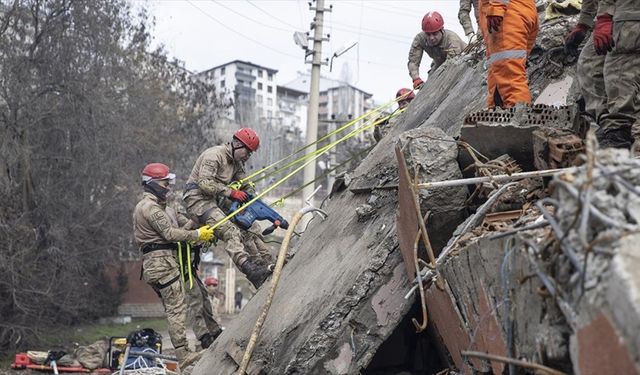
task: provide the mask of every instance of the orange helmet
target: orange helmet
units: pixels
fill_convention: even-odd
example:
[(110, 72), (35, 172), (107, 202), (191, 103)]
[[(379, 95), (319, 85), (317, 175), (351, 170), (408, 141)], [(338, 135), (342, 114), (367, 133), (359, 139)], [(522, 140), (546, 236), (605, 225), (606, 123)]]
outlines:
[(426, 33), (433, 33), (442, 30), (444, 26), (444, 22), (442, 17), (439, 12), (430, 12), (426, 13), (422, 20), (422, 30)]
[(170, 182), (174, 182), (176, 177), (174, 173), (170, 173), (170, 168), (166, 165), (162, 163), (150, 163), (143, 168), (142, 175), (142, 180), (143, 184), (146, 184), (153, 180), (159, 181), (160, 180), (170, 180)]
[(401, 98), (400, 100), (404, 100), (409, 101), (413, 100), (415, 98), (415, 94), (411, 89), (407, 88), (402, 88), (397, 91), (396, 95), (396, 99)]
[(254, 152), (258, 149), (260, 141), (258, 135), (253, 129), (249, 128), (242, 128), (234, 133), (233, 137), (239, 141), (251, 151)]

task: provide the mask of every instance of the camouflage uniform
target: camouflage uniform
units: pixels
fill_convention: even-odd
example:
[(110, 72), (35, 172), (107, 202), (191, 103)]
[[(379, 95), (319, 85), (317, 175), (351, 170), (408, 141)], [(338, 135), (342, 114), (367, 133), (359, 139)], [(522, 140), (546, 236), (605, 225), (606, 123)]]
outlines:
[[(182, 284), (179, 280), (180, 276), (179, 266), (172, 246), (175, 242), (184, 241), (197, 241), (199, 236), (197, 230), (186, 230), (175, 227), (169, 214), (165, 211), (166, 206), (159, 203), (157, 198), (152, 194), (145, 192), (140, 202), (136, 205), (133, 215), (133, 225), (135, 241), (141, 251), (154, 244), (158, 248), (143, 255), (143, 278), (160, 296), (167, 314), (169, 335), (174, 348), (187, 347), (186, 327), (187, 311), (185, 296)], [(162, 245), (166, 245), (166, 249), (162, 249)]]
[(433, 60), (429, 73), (433, 72), (450, 57), (461, 54), (467, 45), (454, 31), (443, 29), (443, 38), (438, 46), (427, 46), (426, 33), (420, 32), (415, 36), (410, 49), (408, 60), (408, 69), (412, 80), (416, 80), (420, 76), (419, 69), (423, 54), (425, 51)]
[[(585, 109), (587, 114), (592, 117), (594, 121), (598, 121), (602, 115), (606, 110), (607, 102), (603, 72), (605, 56), (597, 54), (594, 47), (592, 37), (588, 39), (580, 54), (577, 67), (577, 76), (582, 96), (585, 102)], [(587, 26), (593, 28), (598, 5), (598, 0), (584, 0), (578, 22)]]
[[(478, 0), (460, 0), (460, 4), (459, 8), (458, 17), (460, 23), (463, 28), (465, 35), (470, 35), (468, 34), (474, 33), (474, 31), (470, 15), (472, 6), (473, 7), (476, 20), (478, 25), (480, 24), (479, 19), (479, 13)], [(478, 39), (482, 39), (482, 36), (480, 30), (477, 31)]]
[[(245, 175), (243, 162), (233, 160), (231, 143), (207, 148), (197, 159), (187, 183), (187, 189), (184, 194), (184, 199), (189, 214), (196, 217), (201, 224), (208, 224), (212, 226), (227, 216), (219, 206), (224, 198), (229, 197), (232, 189), (227, 185), (232, 182), (241, 180)], [(215, 229), (215, 236), (225, 241), (225, 250), (236, 265), (242, 264), (249, 256), (242, 242), (242, 235), (240, 230), (232, 221), (227, 221)]]
[(615, 43), (613, 50), (606, 55), (604, 66), (604, 77), (606, 92), (608, 100), (607, 113), (603, 114), (600, 123), (601, 128), (598, 132), (598, 139), (603, 147), (610, 147), (629, 148), (634, 140), (640, 140), (640, 67), (638, 63), (640, 57), (640, 0), (600, 0), (598, 14), (613, 14), (613, 39)]
[[(183, 278), (183, 287), (186, 292), (186, 301), (188, 308), (188, 313), (192, 324), (193, 330), (197, 338), (202, 342), (205, 335), (209, 334), (211, 340), (216, 338), (221, 332), (221, 328), (214, 317), (206, 288), (197, 274), (197, 270), (192, 268), (193, 278), (193, 283), (190, 283), (188, 277)], [(167, 207), (167, 213), (171, 219), (174, 225), (184, 229), (197, 227), (197, 223), (187, 217), (187, 213), (183, 206), (174, 201), (172, 207)], [(199, 255), (200, 247), (193, 247), (190, 259), (194, 259)]]

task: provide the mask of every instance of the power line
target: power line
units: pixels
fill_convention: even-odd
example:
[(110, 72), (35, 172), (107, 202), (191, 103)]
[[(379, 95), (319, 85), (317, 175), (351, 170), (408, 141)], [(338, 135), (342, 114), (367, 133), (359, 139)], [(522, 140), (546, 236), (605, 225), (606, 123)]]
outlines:
[(257, 9), (261, 12), (270, 17), (290, 27), (292, 27), (297, 30), (297, 26), (295, 26), (267, 12), (253, 3), (252, 1), (248, 0), (247, 1), (248, 3)]
[(214, 0), (209, 0), (212, 2), (228, 10), (237, 15), (254, 23), (261, 25), (265, 27), (270, 28), (281, 31), (290, 32), (292, 31), (290, 29), (286, 29), (276, 26), (269, 25), (264, 23), (260, 21), (249, 17), (237, 11), (232, 9), (218, 1)]
[(239, 32), (235, 29), (228, 26), (216, 18), (206, 12), (194, 4), (192, 0), (186, 0), (190, 5), (195, 8), (203, 14), (228, 30), (242, 37), (259, 45), (263, 47), (279, 54), (293, 58), (298, 59), (301, 57), (299, 56), (295, 56), (285, 52), (280, 51), (262, 43), (250, 37)]

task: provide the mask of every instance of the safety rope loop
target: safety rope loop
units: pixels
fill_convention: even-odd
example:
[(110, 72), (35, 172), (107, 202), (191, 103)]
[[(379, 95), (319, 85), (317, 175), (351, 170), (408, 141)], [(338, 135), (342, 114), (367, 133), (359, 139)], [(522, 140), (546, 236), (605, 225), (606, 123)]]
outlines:
[(239, 181), (234, 181), (229, 184), (229, 187), (234, 190), (240, 190), (242, 186), (242, 183)]
[(193, 287), (193, 277), (191, 263), (191, 247), (189, 243), (187, 243), (187, 263), (188, 267), (189, 285), (189, 289), (192, 289)]
[(181, 281), (184, 281), (184, 269), (182, 253), (182, 244), (179, 242), (177, 242), (178, 250), (178, 259), (179, 263), (180, 277)]

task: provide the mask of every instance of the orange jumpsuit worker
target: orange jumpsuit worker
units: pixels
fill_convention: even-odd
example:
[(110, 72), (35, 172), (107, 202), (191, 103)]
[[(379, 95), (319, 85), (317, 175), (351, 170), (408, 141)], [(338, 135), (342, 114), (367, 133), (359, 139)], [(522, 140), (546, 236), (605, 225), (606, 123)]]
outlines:
[(538, 18), (535, 0), (480, 0), (480, 26), (485, 39), (488, 71), (488, 106), (493, 107), (497, 106), (505, 108), (512, 107), (519, 103), (531, 104), (531, 98), (525, 66), (526, 60), (534, 45), (538, 30)]

